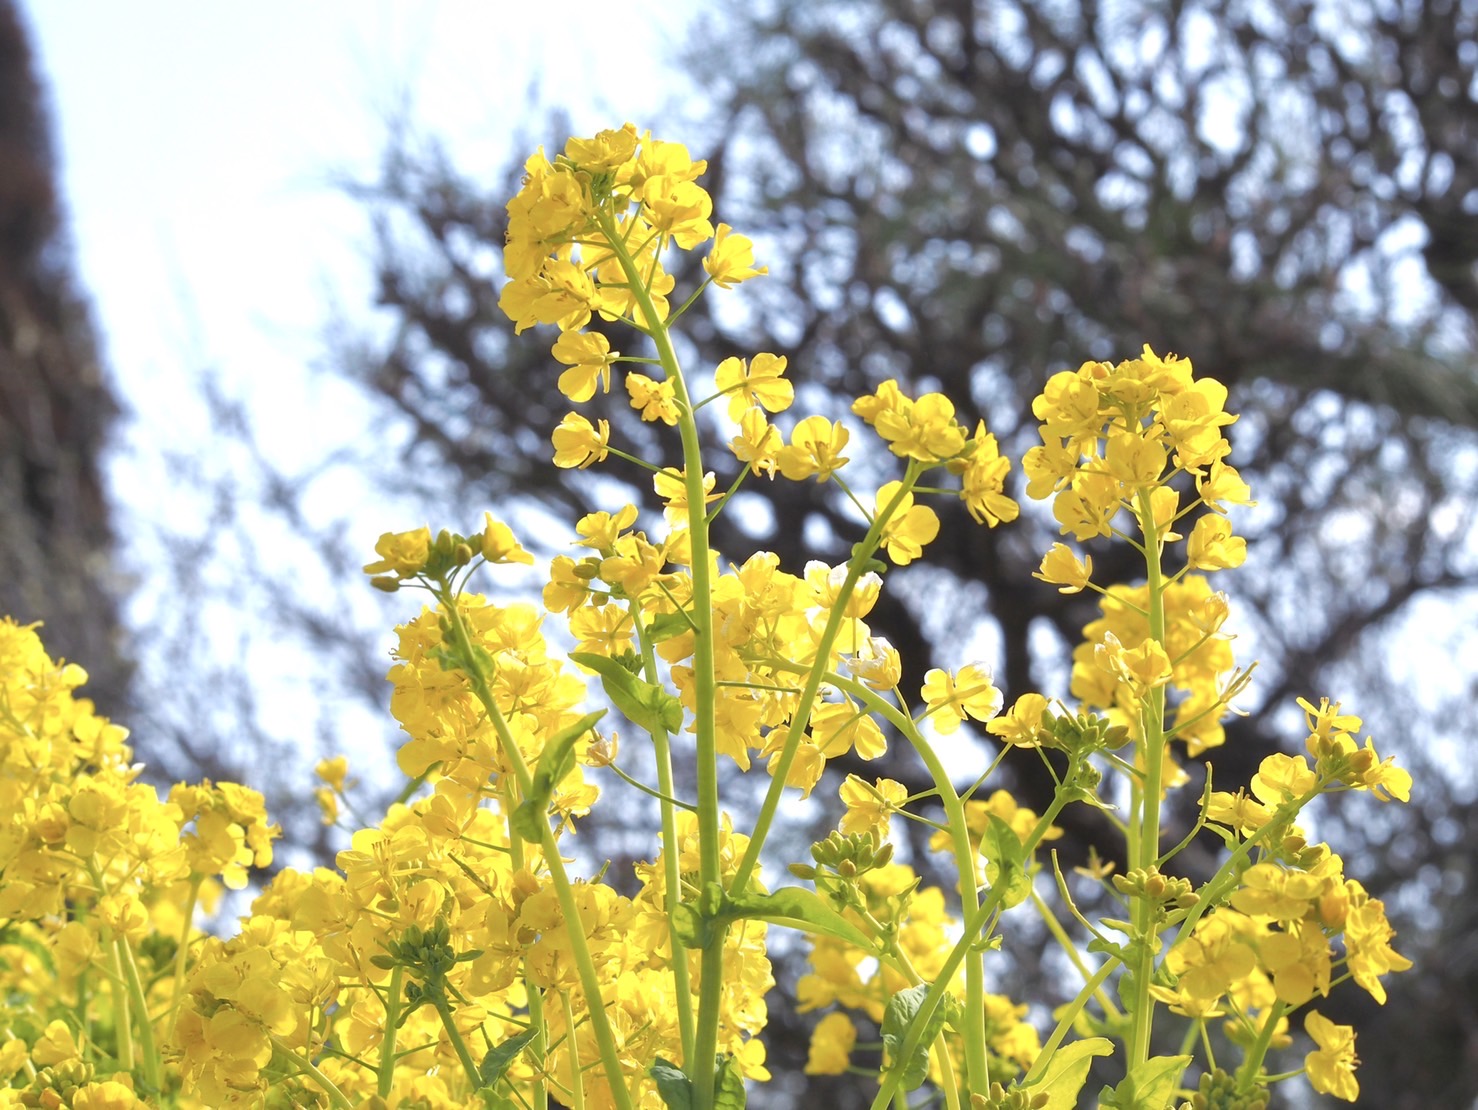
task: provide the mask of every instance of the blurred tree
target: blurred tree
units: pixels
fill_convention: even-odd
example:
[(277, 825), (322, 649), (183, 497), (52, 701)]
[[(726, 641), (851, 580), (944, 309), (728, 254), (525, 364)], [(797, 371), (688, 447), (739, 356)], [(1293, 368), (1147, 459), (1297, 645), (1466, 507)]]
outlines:
[[(1409, 810), (1352, 805), (1320, 825), (1401, 924), (1399, 947), (1427, 969), (1396, 986), (1384, 1011), (1359, 1013), (1365, 1089), (1387, 1106), (1465, 1105), (1478, 1085), (1478, 965), (1465, 924), (1475, 915), (1465, 831), (1474, 824), (1473, 778), (1441, 770), (1461, 742), (1469, 692), (1444, 687), (1426, 663), (1471, 652), (1478, 500), (1478, 371), (1478, 1), (1247, 1), (771, 0), (738, 9), (695, 46), (690, 61), (715, 103), (704, 143), (719, 216), (758, 241), (772, 278), (706, 304), (690, 330), (693, 366), (766, 349), (788, 356), (806, 411), (836, 409), (888, 378), (950, 394), (967, 424), (982, 417), (1017, 457), (1036, 435), (1029, 402), (1048, 373), (1084, 361), (1175, 349), (1233, 388), (1235, 460), (1263, 503), (1239, 519), (1253, 556), (1230, 584), (1260, 668), (1253, 714), (1228, 726), (1228, 744), (1214, 753), (1217, 783), (1244, 783), (1266, 753), (1297, 738), (1286, 711), (1298, 695), (1343, 697), (1416, 772), (1422, 793)], [(418, 431), (395, 467), (401, 487), (423, 473), (434, 504), (445, 500), (449, 468), (482, 500), (543, 504), (562, 514), (580, 511), (601, 478), (548, 468), (547, 434), (566, 409), (545, 344), (515, 340), (496, 306), (507, 180), (488, 187), (462, 179), (442, 152), (397, 137), (379, 181), (359, 191), (376, 212), (380, 303), (391, 322), (388, 341), (344, 338), (341, 361)], [(1032, 687), (1060, 693), (1064, 661), (1094, 605), (1029, 580), (1056, 529), (1041, 513), (998, 532), (975, 527), (955, 508), (923, 571), (898, 574), (881, 625), (915, 667), (957, 663), (993, 635), (1008, 698)], [(721, 550), (768, 546), (794, 567), (807, 557), (844, 560), (852, 539), (843, 504), (814, 489), (780, 482), (726, 518)], [(651, 443), (619, 393), (601, 400), (617, 441)], [(1045, 784), (1025, 773), (1015, 787), (1040, 805)], [(1102, 567), (1103, 578), (1135, 576), (1128, 565)], [(652, 500), (635, 473), (628, 496)], [(868, 768), (909, 780), (903, 767)]]
[(118, 614), (124, 584), (117, 570), (110, 510), (100, 464), (119, 408), (101, 366), (89, 308), (74, 279), (70, 249), (56, 187), (56, 166), (45, 100), (34, 70), (28, 34), (13, 0), (0, 0), (0, 521), (0, 612), (22, 622), (44, 621), (47, 644), (54, 654), (84, 664), (90, 676), (86, 692), (106, 715), (127, 719), (132, 664)]

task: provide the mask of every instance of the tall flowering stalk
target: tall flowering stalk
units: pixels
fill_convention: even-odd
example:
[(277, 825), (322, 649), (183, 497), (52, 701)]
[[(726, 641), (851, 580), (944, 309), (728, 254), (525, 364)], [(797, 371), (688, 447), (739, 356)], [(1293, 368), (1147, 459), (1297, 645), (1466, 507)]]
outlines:
[[(398, 630), (390, 708), (408, 736), (397, 757), (406, 787), (384, 817), (356, 829), (335, 870), (279, 871), (228, 939), (201, 934), (194, 908), (271, 858), (260, 795), (229, 784), (176, 787), (166, 802), (136, 782), (122, 734), (71, 697), (79, 674), (50, 663), (31, 630), (0, 624), (0, 797), (0, 973), (14, 1006), (0, 1051), (3, 1104), (74, 1107), (298, 1105), (736, 1108), (765, 1079), (770, 927), (800, 930), (811, 947), (795, 1005), (818, 1018), (805, 1071), (873, 1075), (878, 1110), (928, 1086), (949, 1110), (1076, 1106), (1102, 1056), (1102, 1107), (1257, 1107), (1291, 1073), (1344, 1100), (1356, 1098), (1354, 1033), (1310, 1008), (1347, 978), (1384, 1002), (1383, 976), (1406, 968), (1381, 905), (1296, 823), (1316, 796), (1353, 790), (1406, 801), (1411, 783), (1335, 703), (1306, 701), (1307, 755), (1269, 757), (1247, 788), (1202, 791), (1192, 828), (1169, 830), (1165, 800), (1225, 738), (1221, 724), (1251, 677), (1231, 656), (1228, 601), (1207, 578), (1245, 558), (1226, 513), (1252, 497), (1228, 459), (1226, 390), (1173, 355), (1094, 363), (1052, 376), (1034, 406), (1043, 441), (1024, 458), (1027, 494), (1050, 501), (1065, 538), (1044, 555), (1037, 578), (1102, 600), (1073, 661), (1069, 704), (1027, 691), (1008, 708), (983, 662), (929, 670), (916, 699), (901, 691), (899, 653), (867, 623), (889, 566), (919, 561), (941, 528), (930, 499), (957, 499), (983, 527), (1014, 521), (1008, 462), (983, 424), (968, 429), (942, 394), (907, 395), (891, 380), (838, 414), (789, 415), (795, 396), (784, 357), (739, 353), (697, 373), (679, 364), (673, 331), (697, 296), (763, 276), (749, 240), (713, 218), (700, 160), (629, 125), (532, 157), (510, 213), (502, 305), (518, 331), (549, 324), (561, 392), (577, 406), (618, 385), (643, 420), (673, 429), (655, 458), (611, 444), (609, 424), (571, 411), (552, 432), (555, 466), (647, 472), (665, 511), (649, 532), (632, 504), (595, 507), (574, 525), (573, 553), (554, 556), (539, 606), (469, 593), (472, 574), (534, 559), (491, 513), (467, 534), (421, 528), (382, 536), (367, 571), (382, 590), (424, 589), (431, 604)], [(766, 551), (733, 562), (711, 549), (710, 524), (747, 482), (828, 482), (855, 510), (858, 539), (846, 563), (786, 570)], [(787, 798), (810, 795), (832, 758), (877, 756), (906, 743), (933, 784), (920, 795), (887, 778), (845, 778), (839, 827), (788, 868), (796, 883), (767, 891), (759, 867)], [(602, 795), (596, 783), (657, 808), (652, 859), (637, 866), (632, 897), (577, 868), (567, 840)], [(1019, 914), (1037, 914), (1082, 980), (1041, 1029), (1027, 1004), (988, 989)], [(1043, 847), (1063, 835), (1055, 821), (1072, 804), (1098, 807), (1122, 842), (1097, 845), (1075, 891)], [(1005, 758), (1042, 760), (1058, 787), (1040, 815), (989, 782)], [(922, 823), (957, 879), (948, 890), (925, 884), (893, 834), (902, 820)], [(721, 763), (771, 776), (746, 836), (723, 806)], [(1098, 583), (1083, 544), (1129, 543), (1145, 560), (1140, 584)], [(855, 436), (875, 436), (897, 462), (877, 489), (848, 480)], [(343, 823), (355, 785), (343, 757), (319, 765), (325, 821)], [(994, 753), (964, 789), (952, 775), (962, 728), (976, 732)], [(1209, 835), (1222, 846), (1218, 870), (1197, 881), (1176, 866), (1187, 845)], [(616, 718), (649, 749), (656, 782), (641, 782), (621, 765)], [(1268, 1059), (1291, 1045), (1290, 1018), (1300, 1010), (1312, 1048), (1298, 1072), (1272, 1073)], [(702, 252), (703, 281), (675, 307), (672, 252)], [(704, 458), (701, 432), (726, 421), (732, 436), (724, 459)], [(565, 657), (549, 648), (540, 625), (561, 618), (576, 648)], [(1122, 907), (1090, 920), (1084, 889)], [(592, 680), (617, 714), (584, 708)]]

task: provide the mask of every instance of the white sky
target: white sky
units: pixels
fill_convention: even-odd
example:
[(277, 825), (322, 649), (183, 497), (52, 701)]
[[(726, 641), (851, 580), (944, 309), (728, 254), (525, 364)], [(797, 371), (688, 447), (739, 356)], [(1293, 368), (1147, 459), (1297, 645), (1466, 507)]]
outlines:
[[(489, 171), (501, 164), (531, 86), (545, 103), (568, 105), (579, 128), (646, 120), (675, 81), (663, 63), (680, 39), (691, 2), (637, 0), (622, 6), (620, 36), (611, 35), (611, 6), (582, 0), (551, 5), (443, 0), (324, 0), (311, 4), (269, 0), (237, 5), (171, 0), (25, 0), (44, 80), (49, 84), (80, 275), (93, 299), (111, 370), (131, 401), (161, 401), (154, 387), (182, 371), (184, 357), (209, 358), (233, 381), (294, 375), (316, 352), (331, 290), (350, 308), (366, 302), (365, 214), (327, 182), (336, 173), (372, 174), (382, 146), (385, 117), (408, 98), (411, 118), (447, 139), (462, 166)], [(615, 84), (619, 70), (645, 71), (651, 78)], [(558, 11), (557, 24), (536, 16)], [(505, 11), (526, 13), (511, 23)]]

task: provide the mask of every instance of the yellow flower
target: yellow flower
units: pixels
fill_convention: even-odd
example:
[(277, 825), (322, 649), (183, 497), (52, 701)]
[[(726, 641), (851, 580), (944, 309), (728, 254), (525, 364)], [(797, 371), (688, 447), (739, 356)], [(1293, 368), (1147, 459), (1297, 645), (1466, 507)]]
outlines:
[(504, 564), (515, 563), (532, 565), (534, 561), (532, 555), (519, 544), (508, 525), (494, 519), (490, 513), (485, 513), (484, 528), (479, 540), (481, 554), (486, 561), (493, 564)]
[(1072, 478), (1070, 487), (1059, 492), (1053, 501), (1053, 514), (1060, 526), (1061, 534), (1071, 534), (1080, 543), (1099, 536), (1106, 537), (1112, 535), (1112, 521), (1121, 508), (1121, 488), (1118, 482), (1108, 474), (1079, 470)]
[(70, 1104), (71, 1110), (146, 1110), (149, 1104), (139, 1098), (128, 1083), (115, 1080), (88, 1083), (72, 1092)]
[(1002, 693), (993, 685), (993, 677), (988, 668), (978, 664), (967, 664), (953, 676), (938, 667), (927, 672), (920, 694), (928, 707), (926, 715), (932, 717), (936, 730), (942, 734), (952, 734), (967, 717), (986, 722), (998, 713), (1002, 704)]
[(402, 579), (413, 577), (424, 569), (429, 558), (432, 539), (428, 527), (423, 527), (412, 531), (382, 534), (374, 549), (382, 558), (374, 563), (366, 564), (363, 569), (365, 574), (380, 575), (390, 572)]
[(826, 1015), (817, 1026), (812, 1035), (805, 1074), (816, 1075), (842, 1075), (850, 1065), (850, 1054), (857, 1040), (857, 1033), (853, 1023), (846, 1013), (837, 1011)]
[(1042, 719), (1048, 708), (1048, 699), (1041, 694), (1029, 692), (1020, 696), (1006, 714), (989, 721), (986, 725), (987, 732), (999, 738), (1003, 743), (1022, 748), (1038, 747), (1046, 740), (1050, 740), (1050, 733), (1044, 733)]
[(672, 175), (662, 174), (650, 177), (643, 183), (642, 198), (645, 213), (654, 228), (668, 236), (684, 250), (689, 250), (714, 236), (714, 229), (708, 218), (712, 211), (711, 196), (694, 182)]
[(1138, 431), (1119, 430), (1108, 437), (1104, 460), (1110, 474), (1132, 492), (1158, 484), (1166, 462), (1166, 452), (1156, 438)]
[(42, 1067), (49, 1067), (65, 1061), (80, 1059), (81, 1053), (69, 1027), (64, 1021), (58, 1019), (50, 1022), (31, 1049), (31, 1060)]
[(572, 367), (560, 374), (558, 389), (572, 401), (578, 403), (589, 400), (594, 394), (598, 379), (604, 392), (610, 392), (610, 367), (620, 352), (611, 352), (607, 338), (598, 332), (565, 331), (553, 345), (552, 352), (557, 360)]
[(1251, 499), (1251, 489), (1242, 479), (1238, 471), (1220, 460), (1211, 463), (1208, 474), (1196, 474), (1196, 486), (1198, 494), (1204, 504), (1214, 512), (1225, 512), (1222, 502), (1251, 507), (1258, 503)]
[(792, 432), (791, 444), (777, 450), (776, 459), (785, 478), (798, 481), (814, 476), (818, 482), (823, 482), (849, 461), (841, 452), (848, 442), (849, 434), (845, 426), (832, 422), (821, 416), (812, 416), (801, 421)]
[(1103, 641), (1094, 648), (1094, 659), (1099, 668), (1135, 689), (1143, 691), (1164, 686), (1172, 680), (1173, 672), (1168, 655), (1163, 646), (1153, 639), (1146, 639), (1133, 648), (1125, 648), (1114, 633), (1106, 632)]
[[(923, 547), (937, 537), (940, 527), (938, 517), (930, 507), (914, 505), (913, 493), (909, 492), (902, 495), (882, 531), (881, 542), (890, 559), (898, 566), (907, 565), (922, 554)], [(876, 511), (882, 513), (897, 497), (903, 483), (895, 481), (887, 483), (879, 489), (875, 499)]]
[(673, 384), (667, 380), (657, 381), (640, 372), (626, 375), (625, 383), (632, 407), (640, 411), (641, 419), (648, 422), (660, 420), (669, 426), (675, 426), (680, 416)]
[[(1389, 942), (1396, 935), (1385, 916), (1383, 901), (1368, 899), (1350, 908), (1345, 918), (1344, 935), (1348, 967), (1357, 983), (1379, 1003), (1385, 1004), (1387, 994), (1378, 976), (1410, 969), (1413, 965), (1410, 960), (1393, 951)], [(1360, 897), (1365, 897), (1362, 889)]]
[(1068, 594), (1080, 592), (1089, 584), (1092, 571), (1091, 556), (1081, 560), (1063, 543), (1055, 543), (1050, 551), (1043, 557), (1039, 570), (1032, 576), (1047, 583), (1060, 586), (1059, 593)]
[(954, 419), (955, 410), (952, 402), (941, 393), (928, 393), (911, 402), (899, 395), (900, 403), (879, 409), (872, 423), (880, 436), (887, 442), (893, 454), (929, 463), (951, 460), (961, 453), (966, 443), (966, 431)]
[(1032, 405), (1033, 414), (1043, 422), (1042, 431), (1044, 442), (1051, 438), (1075, 442), (1095, 440), (1104, 421), (1100, 411), (1100, 393), (1094, 382), (1082, 373), (1091, 363), (1076, 372), (1062, 371), (1052, 375)]
[(716, 228), (713, 245), (708, 256), (703, 260), (703, 266), (715, 285), (727, 289), (750, 278), (768, 274), (768, 267), (754, 267), (753, 242), (745, 236), (733, 233), (729, 225), (721, 223)]
[(1300, 1006), (1316, 994), (1328, 996), (1331, 968), (1328, 940), (1316, 923), (1295, 922), (1285, 932), (1269, 931), (1258, 937), (1255, 942), (1261, 965), (1272, 979), (1277, 998), (1292, 1007)]
[(888, 778), (878, 778), (871, 786), (855, 774), (849, 774), (838, 790), (846, 811), (837, 827), (845, 834), (861, 833), (876, 827), (886, 832), (891, 814), (902, 809), (908, 795), (907, 788), (902, 784)]
[(633, 157), (637, 146), (638, 138), (634, 124), (627, 123), (620, 129), (601, 130), (595, 137), (589, 139), (572, 137), (567, 142), (563, 156), (580, 169), (592, 172), (605, 172), (617, 169)]
[(753, 475), (773, 478), (778, 465), (776, 452), (782, 443), (779, 431), (768, 422), (763, 412), (759, 408), (751, 407), (744, 411), (740, 419), (740, 435), (731, 440), (730, 447), (737, 459), (748, 466)]
[(583, 469), (605, 460), (609, 453), (610, 426), (608, 420), (600, 419), (594, 427), (584, 416), (571, 412), (565, 416), (552, 433), (551, 437), (555, 452), (553, 460), (556, 467)]
[(845, 661), (850, 672), (871, 689), (878, 690), (890, 690), (896, 687), (901, 678), (902, 664), (898, 651), (884, 637), (870, 637), (861, 644), (857, 653)]
[(759, 353), (748, 363), (736, 357), (727, 358), (720, 363), (715, 372), (715, 385), (719, 393), (728, 395), (728, 412), (731, 419), (741, 421), (747, 410), (756, 405), (773, 414), (788, 409), (794, 398), (794, 386), (783, 377), (787, 366), (787, 358), (769, 353)]
[[(654, 491), (664, 502), (664, 514), (669, 523), (678, 527), (686, 527), (690, 521), (685, 472), (669, 467), (657, 472), (653, 476)], [(717, 476), (712, 472), (706, 472), (703, 477), (704, 500), (705, 506), (723, 496), (713, 492)]]
[(1274, 807), (1248, 797), (1245, 791), (1240, 790), (1235, 793), (1217, 791), (1212, 793), (1208, 802), (1206, 816), (1208, 821), (1228, 826), (1245, 837), (1265, 826), (1274, 816)]
[(578, 264), (564, 259), (548, 259), (542, 263), (537, 273), (525, 280), (510, 281), (500, 294), (499, 307), (514, 321), (516, 335), (537, 324), (558, 324), (563, 331), (582, 329), (589, 321), (594, 310), (602, 306), (594, 281)]
[(1364, 747), (1351, 754), (1348, 760), (1350, 770), (1340, 776), (1340, 780), (1356, 789), (1367, 789), (1379, 800), (1384, 802), (1394, 798), (1403, 802), (1409, 802), (1412, 780), (1410, 773), (1394, 765), (1394, 756), (1389, 756), (1382, 760), (1374, 748), (1372, 739), (1367, 736)]
[(1177, 452), (1176, 464), (1189, 471), (1198, 471), (1229, 454), (1230, 447), (1220, 433), (1221, 428), (1235, 422), (1237, 418), (1224, 412), (1227, 388), (1212, 378), (1201, 378), (1190, 383), (1181, 391), (1171, 396), (1162, 395), (1159, 411), (1160, 420)]
[(1303, 797), (1318, 781), (1317, 776), (1310, 770), (1304, 757), (1291, 757), (1282, 753), (1275, 753), (1264, 758), (1251, 784), (1252, 793), (1259, 801), (1275, 807), (1289, 800)]
[[(820, 748), (808, 738), (803, 737), (796, 749), (796, 753), (786, 774), (785, 785), (800, 789), (803, 797), (808, 797), (819, 780), (825, 765), (825, 757)], [(784, 743), (785, 730), (777, 729), (771, 733), (762, 753), (768, 756), (767, 769), (772, 776), (778, 772)]]
[(1232, 534), (1230, 523), (1223, 517), (1216, 515), (1207, 515), (1198, 519), (1187, 541), (1187, 560), (1190, 568), (1202, 570), (1231, 569), (1242, 565), (1246, 557), (1246, 540)]
[(627, 504), (615, 514), (599, 511), (584, 516), (576, 523), (576, 531), (583, 538), (577, 543), (603, 553), (613, 549), (617, 538), (635, 523), (639, 512), (633, 504)]
[(1079, 460), (1079, 453), (1065, 446), (1058, 440), (1054, 439), (1048, 443), (1028, 449), (1023, 459), (1023, 469), (1028, 479), (1027, 493), (1032, 499), (1041, 500), (1066, 487), (1070, 482)]
[(822, 702), (813, 709), (810, 720), (812, 738), (826, 758), (836, 758), (854, 750), (859, 758), (870, 761), (886, 752), (886, 740), (876, 721), (848, 699), (840, 702)]
[(1016, 501), (1004, 493), (1005, 480), (1010, 470), (1010, 459), (1001, 455), (995, 436), (986, 432), (983, 421), (978, 424), (974, 437), (966, 444), (963, 456), (948, 464), (951, 471), (960, 473), (962, 481), (960, 496), (974, 521), (993, 527), (1000, 523), (1014, 520), (1018, 517), (1020, 509)]
[(1235, 911), (1221, 910), (1203, 917), (1190, 936), (1179, 939), (1166, 958), (1166, 966), (1178, 979), (1178, 988), (1193, 1000), (1213, 1002), (1228, 991), (1235, 982), (1252, 974), (1257, 964), (1255, 951), (1243, 940), (1252, 923)]
[(1353, 1072), (1359, 1063), (1355, 1053), (1355, 1035), (1352, 1027), (1335, 1024), (1316, 1011), (1310, 1011), (1305, 1018), (1305, 1029), (1318, 1047), (1305, 1058), (1308, 1077), (1313, 1088), (1318, 1092), (1331, 1095), (1344, 1101), (1353, 1102), (1358, 1098), (1359, 1086)]
[(321, 760), (315, 765), (315, 775), (332, 789), (336, 793), (344, 792), (348, 769), (348, 762), (345, 756), (340, 755), (335, 757)]
[(576, 610), (570, 617), (570, 631), (577, 639), (576, 650), (606, 656), (616, 655), (631, 648), (633, 631), (631, 615), (624, 606), (608, 604), (601, 606), (585, 606)]
[(617, 174), (617, 181), (629, 190), (630, 196), (637, 201), (643, 199), (650, 179), (665, 175), (679, 180), (692, 181), (706, 172), (707, 160), (693, 161), (685, 145), (680, 143), (653, 139), (649, 132), (642, 132), (640, 139), (640, 154), (634, 163), (628, 162), (620, 167)]

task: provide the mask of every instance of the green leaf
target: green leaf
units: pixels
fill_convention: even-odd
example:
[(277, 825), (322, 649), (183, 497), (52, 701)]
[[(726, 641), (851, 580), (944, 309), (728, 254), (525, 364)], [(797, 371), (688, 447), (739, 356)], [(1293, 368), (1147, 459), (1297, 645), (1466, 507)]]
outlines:
[(692, 1110), (692, 1089), (690, 1080), (682, 1070), (659, 1055), (647, 1074), (656, 1082), (660, 1098), (669, 1110)]
[(515, 810), (510, 820), (510, 826), (525, 841), (538, 844), (547, 830), (547, 814), (553, 794), (559, 783), (574, 769), (576, 761), (575, 743), (605, 715), (604, 709), (586, 715), (574, 724), (562, 730), (545, 745), (535, 770), (530, 793)]
[(662, 732), (675, 733), (682, 729), (683, 709), (679, 699), (659, 686), (642, 680), (611, 658), (593, 653), (575, 652), (568, 657), (600, 675), (605, 692), (615, 706), (634, 724), (652, 733)]
[(491, 1087), (496, 1085), (508, 1067), (520, 1053), (538, 1034), (538, 1029), (531, 1027), (487, 1051), (479, 1067), (479, 1076), (484, 1087)]
[(749, 893), (736, 896), (722, 894), (706, 913), (697, 905), (685, 902), (674, 908), (672, 923), (673, 933), (684, 947), (701, 948), (712, 942), (718, 928), (743, 919), (761, 920), (795, 929), (808, 934), (830, 936), (869, 951), (875, 947), (871, 939), (812, 891), (798, 887), (786, 887), (769, 894)]
[(720, 1058), (720, 1062), (716, 1070), (714, 1104), (715, 1110), (744, 1110), (746, 1102), (746, 1095), (743, 1077), (739, 1070), (736, 1057), (729, 1055)]
[(910, 1030), (917, 1021), (919, 1010), (930, 989), (929, 984), (921, 984), (898, 992), (888, 1002), (881, 1028), (881, 1034), (891, 1062), (888, 1067), (889, 1072), (901, 1070), (901, 1085), (906, 1090), (916, 1090), (927, 1078), (930, 1047), (943, 1029), (950, 1010), (948, 994), (930, 1016), (916, 1042), (915, 1049), (909, 1059), (901, 1059), (901, 1053)]
[(1036, 1093), (1045, 1093), (1050, 1097), (1043, 1110), (1074, 1110), (1078, 1106), (1080, 1093), (1087, 1081), (1093, 1058), (1112, 1055), (1114, 1049), (1113, 1042), (1102, 1036), (1075, 1041), (1060, 1047), (1054, 1052), (1041, 1077), (1022, 1089)]
[(1100, 1104), (1130, 1110), (1163, 1110), (1171, 1106), (1182, 1075), (1192, 1059), (1189, 1055), (1171, 1057), (1154, 1057), (1137, 1064), (1111, 1092), (1105, 1091), (1100, 1097)]
[(692, 630), (693, 626), (691, 620), (683, 610), (659, 614), (648, 623), (646, 631), (648, 640), (653, 644), (660, 643)]
[(1012, 828), (999, 816), (992, 814), (989, 825), (982, 836), (981, 851), (988, 861), (986, 876), (992, 887), (1004, 886), (1003, 907), (1008, 909), (1020, 904), (1030, 896), (1033, 882), (1024, 867), (1024, 849), (1020, 839)]

